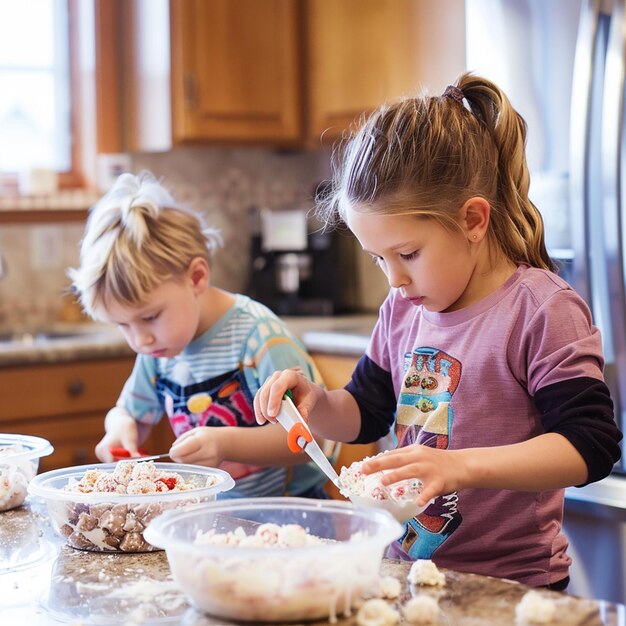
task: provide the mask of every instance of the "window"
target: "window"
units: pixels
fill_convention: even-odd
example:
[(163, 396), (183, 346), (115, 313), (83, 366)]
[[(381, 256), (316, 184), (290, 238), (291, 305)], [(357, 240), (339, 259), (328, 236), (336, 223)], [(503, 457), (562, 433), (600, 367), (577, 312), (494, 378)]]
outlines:
[(35, 167), (49, 168), (61, 172), (72, 170), (72, 136), (70, 94), (69, 35), (68, 0), (0, 0), (0, 172), (14, 172)]

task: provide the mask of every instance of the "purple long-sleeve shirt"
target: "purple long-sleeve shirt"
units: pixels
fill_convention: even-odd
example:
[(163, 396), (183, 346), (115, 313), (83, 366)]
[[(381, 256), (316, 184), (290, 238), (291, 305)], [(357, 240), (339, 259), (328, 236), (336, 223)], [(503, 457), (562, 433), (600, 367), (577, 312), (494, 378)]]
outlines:
[[(607, 475), (620, 455), (621, 434), (614, 422), (612, 404), (604, 379), (600, 332), (592, 323), (588, 307), (569, 285), (551, 272), (521, 265), (503, 286), (478, 303), (450, 313), (432, 313), (405, 300), (397, 290), (392, 290), (382, 306), (367, 353), (360, 361), (347, 388), (361, 407), (362, 425), (357, 442), (375, 441), (394, 425), (399, 446), (415, 443), (452, 449), (516, 444), (546, 432), (559, 432), (573, 444), (587, 462), (590, 483)], [(390, 555), (404, 559), (431, 558), (440, 566), (517, 580), (535, 586), (552, 584), (566, 578), (571, 560), (566, 551), (568, 542), (562, 532), (564, 490), (525, 492), (491, 489), (467, 489), (438, 498), (424, 513), (407, 523), (404, 536), (392, 545)]]

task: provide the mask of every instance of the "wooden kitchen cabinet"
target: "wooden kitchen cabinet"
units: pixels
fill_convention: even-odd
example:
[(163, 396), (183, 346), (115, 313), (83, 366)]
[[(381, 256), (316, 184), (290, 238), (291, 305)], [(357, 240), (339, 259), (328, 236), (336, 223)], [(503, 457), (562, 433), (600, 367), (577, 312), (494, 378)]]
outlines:
[(416, 46), (419, 22), (416, 0), (307, 0), (305, 20), (306, 25), (307, 57), (305, 70), (308, 111), (306, 132), (310, 140), (319, 143), (320, 138), (335, 139), (362, 113), (373, 109), (384, 102), (416, 92), (418, 87), (419, 55)]
[[(0, 369), (0, 391), (2, 398), (0, 405), (0, 432), (36, 435), (48, 439), (54, 447), (53, 454), (40, 460), (40, 471), (87, 463), (98, 462), (94, 452), (95, 445), (103, 436), (105, 414), (115, 403), (134, 362), (134, 357), (120, 357), (48, 364), (26, 365)], [(168, 422), (165, 418), (154, 428), (144, 447), (152, 452), (166, 452), (174, 438)]]
[(321, 138), (333, 140), (360, 114), (386, 101), (416, 91), (418, 70), (416, 0), (191, 0), (170, 0), (172, 99), (173, 138), (175, 143), (203, 141), (260, 142), (279, 145), (320, 147)]
[[(348, 382), (359, 358), (349, 356), (311, 352), (314, 361), (328, 389), (335, 389), (343, 387)], [(377, 454), (379, 450), (376, 443), (364, 444), (350, 444), (342, 443), (338, 457), (333, 465), (338, 473), (342, 466), (348, 466), (353, 462)], [(345, 499), (330, 481), (326, 485), (326, 491), (332, 497), (338, 499)]]
[(172, 81), (172, 109), (174, 142), (205, 140), (252, 140), (280, 142), (293, 142), (299, 138), (301, 126), (301, 91), (298, 83), (301, 64), (299, 3), (294, 0), (170, 0)]

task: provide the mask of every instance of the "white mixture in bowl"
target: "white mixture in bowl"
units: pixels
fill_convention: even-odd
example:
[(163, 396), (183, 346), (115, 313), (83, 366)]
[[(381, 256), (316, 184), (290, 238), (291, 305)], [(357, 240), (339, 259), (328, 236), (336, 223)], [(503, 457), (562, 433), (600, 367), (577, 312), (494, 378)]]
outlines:
[(400, 503), (415, 501), (421, 492), (422, 484), (418, 479), (410, 479), (399, 481), (388, 486), (383, 486), (381, 482), (384, 472), (380, 471), (369, 474), (365, 474), (362, 470), (363, 463), (374, 457), (367, 457), (359, 461), (355, 461), (348, 467), (342, 467), (340, 474), (340, 482), (347, 495), (370, 498), (374, 500), (390, 500)]
[[(181, 555), (181, 564), (175, 562), (178, 556), (173, 553), (167, 555), (178, 573), (179, 583), (188, 590), (200, 609), (209, 613), (241, 620), (270, 622), (318, 619), (330, 616), (331, 622), (340, 614), (349, 615), (353, 605), (365, 591), (371, 588), (376, 579), (377, 568), (372, 566), (381, 556), (355, 550), (349, 563), (327, 551), (317, 548), (334, 544), (338, 546), (349, 542), (337, 542), (310, 534), (302, 525), (264, 523), (248, 534), (242, 527), (224, 533), (213, 530), (198, 533), (194, 542), (198, 546), (210, 545), (229, 548), (228, 552), (221, 550), (213, 555), (197, 553), (190, 562), (189, 555)], [(356, 532), (350, 541), (363, 539), (363, 534)], [(256, 554), (258, 549), (263, 550), (264, 556)]]
[(21, 505), (24, 501), (26, 497), (28, 484), (36, 473), (36, 469), (33, 463), (27, 459), (23, 459), (13, 458), (28, 452), (28, 449), (18, 444), (0, 447), (0, 511), (6, 511)]

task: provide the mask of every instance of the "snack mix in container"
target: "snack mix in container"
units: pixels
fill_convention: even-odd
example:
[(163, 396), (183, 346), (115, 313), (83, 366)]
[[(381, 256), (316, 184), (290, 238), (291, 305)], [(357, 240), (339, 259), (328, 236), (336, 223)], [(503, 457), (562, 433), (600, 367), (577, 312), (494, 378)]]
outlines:
[(87, 550), (109, 552), (148, 552), (157, 549), (144, 539), (143, 532), (152, 520), (166, 510), (216, 499), (217, 495), (234, 487), (232, 476), (222, 470), (200, 466), (169, 463), (140, 462), (132, 460), (124, 460), (116, 463), (71, 467), (40, 474), (28, 486), (31, 493), (44, 499), (54, 528), (73, 547)]

